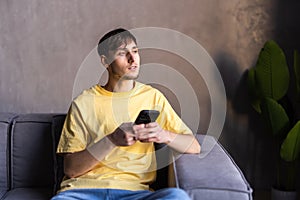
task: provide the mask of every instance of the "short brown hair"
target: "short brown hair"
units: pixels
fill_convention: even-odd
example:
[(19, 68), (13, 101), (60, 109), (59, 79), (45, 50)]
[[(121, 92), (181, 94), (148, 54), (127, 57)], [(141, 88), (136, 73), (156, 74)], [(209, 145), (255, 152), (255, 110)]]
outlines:
[(119, 47), (124, 44), (126, 44), (131, 41), (134, 41), (137, 45), (136, 39), (128, 30), (121, 28), (117, 28), (119, 29), (115, 29), (105, 34), (99, 41), (97, 49), (99, 56), (103, 55), (108, 56), (108, 52), (116, 50)]

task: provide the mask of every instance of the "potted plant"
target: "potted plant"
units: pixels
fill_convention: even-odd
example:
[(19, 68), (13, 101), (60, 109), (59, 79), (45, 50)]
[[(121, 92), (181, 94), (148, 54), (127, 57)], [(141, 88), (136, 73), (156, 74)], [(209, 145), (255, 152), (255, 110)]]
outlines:
[[(300, 98), (300, 60), (298, 51), (294, 51), (294, 66), (292, 71), (294, 72), (295, 81), (291, 81), (289, 69), (286, 61), (286, 57), (283, 51), (275, 41), (271, 40), (266, 42), (260, 52), (256, 65), (248, 71), (248, 85), (250, 93), (252, 106), (262, 117), (265, 121), (266, 126), (272, 134), (274, 143), (274, 149), (273, 151), (276, 155), (276, 180), (272, 192), (272, 198), (276, 199), (274, 194), (278, 192), (277, 190), (285, 191), (284, 195), (290, 194), (290, 191), (296, 191), (296, 165), (300, 152), (300, 123), (299, 114), (296, 113), (296, 107), (299, 106)], [(287, 95), (288, 88), (295, 89), (295, 92), (289, 93), (293, 95)], [(293, 195), (292, 199), (296, 199), (296, 192), (291, 195)], [(288, 199), (286, 197), (282, 198), (280, 199)], [(290, 85), (295, 83), (295, 85)]]

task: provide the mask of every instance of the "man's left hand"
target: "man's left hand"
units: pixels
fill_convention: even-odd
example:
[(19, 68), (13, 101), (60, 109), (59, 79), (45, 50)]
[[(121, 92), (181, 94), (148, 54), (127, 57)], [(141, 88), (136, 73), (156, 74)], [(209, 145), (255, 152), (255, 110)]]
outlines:
[(152, 122), (152, 123), (136, 125), (133, 126), (133, 128), (136, 138), (136, 140), (140, 140), (142, 142), (148, 142), (165, 143), (169, 143), (171, 139), (170, 140), (170, 136), (169, 132), (162, 129), (157, 122)]

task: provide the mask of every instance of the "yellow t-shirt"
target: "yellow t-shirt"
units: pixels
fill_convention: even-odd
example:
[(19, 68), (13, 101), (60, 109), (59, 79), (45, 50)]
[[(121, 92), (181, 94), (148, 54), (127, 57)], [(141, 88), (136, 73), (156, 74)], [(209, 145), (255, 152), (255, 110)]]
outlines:
[[(146, 110), (155, 109), (161, 111), (157, 121), (163, 129), (171, 131), (180, 134), (192, 134), (191, 130), (186, 126), (178, 116), (162, 93), (148, 85), (136, 82), (135, 86), (131, 91), (127, 92), (114, 93), (106, 90), (100, 86), (96, 85), (85, 91), (73, 101), (67, 115), (58, 147), (57, 153), (71, 153), (81, 151), (97, 142), (107, 135), (111, 133), (124, 122), (133, 122), (141, 110)], [(65, 178), (61, 184), (61, 191), (78, 188), (105, 188), (131, 190), (145, 190), (149, 189), (149, 184), (155, 180), (156, 174), (156, 161), (153, 143), (143, 143), (138, 141), (134, 145), (125, 147), (115, 147), (101, 162), (90, 171), (85, 174), (75, 178)]]

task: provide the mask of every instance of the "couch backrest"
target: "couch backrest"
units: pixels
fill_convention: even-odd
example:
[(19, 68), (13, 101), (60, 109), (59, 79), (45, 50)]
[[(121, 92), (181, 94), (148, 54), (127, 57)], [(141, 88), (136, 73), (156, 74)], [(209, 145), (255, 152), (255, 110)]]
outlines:
[(14, 121), (11, 134), (11, 151), (11, 188), (28, 187), (53, 187), (54, 182), (53, 157), (53, 148), (51, 131), (52, 123), (52, 115), (48, 114), (24, 114), (26, 115), (21, 115)]

